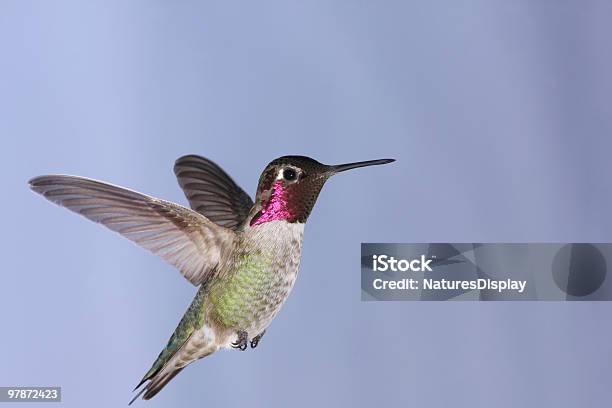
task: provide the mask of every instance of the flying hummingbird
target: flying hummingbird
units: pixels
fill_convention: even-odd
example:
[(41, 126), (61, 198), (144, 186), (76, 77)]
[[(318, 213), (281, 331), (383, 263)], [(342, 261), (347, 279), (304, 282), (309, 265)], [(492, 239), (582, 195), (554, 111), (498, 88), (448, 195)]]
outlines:
[(200, 289), (166, 345), (134, 391), (146, 384), (132, 400), (130, 404), (142, 394), (145, 400), (152, 398), (175, 376), (191, 362), (209, 355), (222, 348), (236, 348), (243, 351), (249, 346), (255, 348), (291, 291), (298, 273), (304, 225), (326, 180), (337, 173), (360, 167), (390, 163), (393, 159), (374, 160), (338, 165), (326, 165), (306, 156), (283, 156), (269, 163), (259, 178), (255, 202), (215, 163), (200, 156), (190, 155), (179, 158), (175, 163), (174, 171), (192, 209), (124, 188), (83, 177), (64, 175), (45, 175), (29, 180), (31, 189), (53, 202), (103, 225), (163, 258), (178, 269), (184, 277)]

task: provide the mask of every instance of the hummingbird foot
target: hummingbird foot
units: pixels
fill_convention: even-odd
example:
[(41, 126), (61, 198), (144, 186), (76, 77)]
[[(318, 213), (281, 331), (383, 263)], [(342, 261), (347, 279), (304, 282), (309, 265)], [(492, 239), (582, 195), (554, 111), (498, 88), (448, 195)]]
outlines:
[(257, 347), (259, 342), (265, 333), (265, 330), (251, 340), (250, 345), (252, 349), (256, 348)]
[(237, 341), (231, 344), (232, 348), (236, 348), (242, 350), (240, 351), (244, 351), (247, 349), (248, 339), (248, 333), (245, 331), (238, 331), (237, 333), (238, 337)]

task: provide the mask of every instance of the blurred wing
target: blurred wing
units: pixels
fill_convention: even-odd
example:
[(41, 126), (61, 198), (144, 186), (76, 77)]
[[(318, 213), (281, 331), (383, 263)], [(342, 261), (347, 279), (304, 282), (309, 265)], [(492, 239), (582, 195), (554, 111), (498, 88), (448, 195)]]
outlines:
[(246, 219), (253, 204), (251, 198), (231, 179), (229, 175), (213, 162), (205, 158), (195, 155), (188, 155), (180, 158), (175, 162), (174, 171), (180, 185), (189, 201), (191, 208), (203, 215), (218, 225), (235, 230)]
[(184, 276), (194, 285), (198, 285), (210, 278), (221, 258), (223, 249), (230, 247), (235, 235), (231, 230), (218, 226), (196, 212), (176, 204), (157, 199), (128, 189), (81, 177), (60, 175), (49, 175), (35, 178), (30, 181), (30, 188), (54, 203), (65, 207), (95, 222), (102, 224), (161, 257), (179, 269)]

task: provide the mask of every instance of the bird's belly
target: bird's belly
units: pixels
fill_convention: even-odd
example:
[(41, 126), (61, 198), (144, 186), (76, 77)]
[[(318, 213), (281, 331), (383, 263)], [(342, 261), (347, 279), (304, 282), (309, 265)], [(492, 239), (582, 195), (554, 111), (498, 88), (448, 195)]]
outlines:
[(274, 262), (266, 262), (259, 259), (241, 264), (239, 268), (212, 289), (210, 298), (213, 306), (213, 318), (226, 327), (238, 331), (246, 331), (251, 339), (264, 331), (274, 318), (289, 295), (297, 277), (298, 265), (286, 265), (282, 269)]
[(235, 333), (245, 330), (251, 339), (262, 333), (269, 325), (280, 309), (292, 290), (298, 273), (304, 225), (299, 223), (289, 223), (285, 221), (270, 221), (244, 230), (233, 255), (224, 266), (210, 292), (210, 315), (216, 323)]
[(291, 272), (284, 271), (276, 276), (271, 285), (265, 290), (263, 295), (252, 300), (252, 306), (247, 312), (242, 326), (251, 338), (261, 334), (270, 324), (281, 308), (291, 292), (297, 276), (297, 269)]

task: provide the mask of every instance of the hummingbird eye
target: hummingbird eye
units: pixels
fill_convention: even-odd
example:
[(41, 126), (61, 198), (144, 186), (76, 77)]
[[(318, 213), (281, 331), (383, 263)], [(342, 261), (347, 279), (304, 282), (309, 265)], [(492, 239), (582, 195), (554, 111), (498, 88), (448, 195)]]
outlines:
[(297, 178), (297, 174), (295, 170), (290, 168), (287, 168), (283, 170), (283, 178), (288, 181), (292, 181), (296, 179)]

